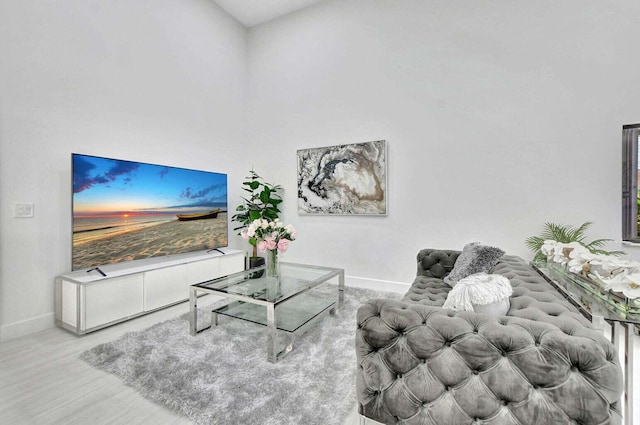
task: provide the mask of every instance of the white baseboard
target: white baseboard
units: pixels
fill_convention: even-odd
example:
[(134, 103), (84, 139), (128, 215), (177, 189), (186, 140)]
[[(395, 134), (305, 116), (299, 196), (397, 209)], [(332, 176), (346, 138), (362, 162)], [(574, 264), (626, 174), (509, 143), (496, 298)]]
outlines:
[(353, 287), (370, 289), (384, 291), (393, 292), (403, 294), (407, 292), (412, 284), (409, 283), (374, 279), (355, 276), (345, 276), (345, 285)]
[(33, 333), (50, 328), (55, 326), (55, 314), (53, 312), (16, 322), (0, 326), (0, 342), (4, 342), (24, 336)]

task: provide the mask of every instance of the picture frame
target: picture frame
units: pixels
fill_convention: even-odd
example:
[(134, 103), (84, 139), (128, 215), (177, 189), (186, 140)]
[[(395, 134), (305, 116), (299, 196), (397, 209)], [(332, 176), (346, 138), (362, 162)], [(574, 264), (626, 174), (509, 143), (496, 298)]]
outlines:
[(299, 214), (340, 215), (387, 215), (388, 200), (387, 185), (387, 145), (385, 140), (304, 149), (297, 150), (298, 210)]

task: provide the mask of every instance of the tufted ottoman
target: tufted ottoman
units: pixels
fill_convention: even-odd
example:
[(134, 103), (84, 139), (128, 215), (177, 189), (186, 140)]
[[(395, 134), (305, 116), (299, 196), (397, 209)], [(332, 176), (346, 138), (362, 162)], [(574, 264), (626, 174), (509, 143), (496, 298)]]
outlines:
[(505, 317), (441, 309), (450, 288), (442, 279), (451, 271), (460, 252), (425, 249), (419, 252), (417, 277), (402, 301), (373, 299), (359, 308), (357, 318), (356, 350), (358, 365), (356, 386), (360, 415), (385, 424), (417, 425), (472, 424), (509, 425), (558, 424), (621, 424), (619, 400), (622, 390), (622, 378), (616, 350), (600, 332), (591, 328), (590, 323), (520, 257), (504, 255), (490, 273), (505, 275), (514, 287), (510, 310)]

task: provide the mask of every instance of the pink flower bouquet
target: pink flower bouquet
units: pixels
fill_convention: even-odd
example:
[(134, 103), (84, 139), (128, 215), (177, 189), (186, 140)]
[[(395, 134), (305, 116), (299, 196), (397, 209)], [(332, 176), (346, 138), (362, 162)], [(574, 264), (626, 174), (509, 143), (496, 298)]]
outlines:
[(291, 224), (285, 225), (278, 219), (274, 221), (268, 221), (264, 219), (256, 219), (247, 228), (241, 232), (241, 236), (252, 244), (256, 245), (259, 251), (263, 252), (276, 250), (282, 253), (286, 252), (290, 242), (295, 240), (296, 236), (296, 232), (294, 228)]

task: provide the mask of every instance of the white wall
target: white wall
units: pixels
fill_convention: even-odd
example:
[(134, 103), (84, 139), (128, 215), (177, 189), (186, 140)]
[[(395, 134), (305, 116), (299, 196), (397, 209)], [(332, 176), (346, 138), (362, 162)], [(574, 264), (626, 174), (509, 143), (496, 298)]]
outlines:
[[(414, 274), (416, 252), (423, 247), (461, 248), (466, 241), (479, 240), (529, 258), (522, 240), (538, 232), (545, 221), (573, 223), (594, 220), (592, 236), (620, 239), (621, 125), (638, 121), (640, 58), (635, 52), (640, 30), (637, 20), (640, 4), (634, 0), (537, 0), (486, 0), (471, 2), (396, 0), (332, 0), (246, 31), (209, 0), (140, 0), (123, 2), (92, 0), (8, 0), (0, 4), (0, 341), (53, 324), (53, 278), (70, 268), (70, 152), (79, 152), (229, 173), (231, 207), (238, 198), (240, 182), (252, 164), (266, 179), (286, 186), (284, 220), (295, 224), (300, 233), (285, 259), (345, 267), (349, 276), (410, 283)], [(382, 139), (389, 143), (389, 214), (385, 217), (298, 216), (296, 208), (296, 149)], [(13, 205), (33, 201), (36, 215), (33, 219), (13, 219)]]
[[(53, 284), (55, 275), (68, 271), (71, 266), (71, 153), (75, 152), (230, 173), (230, 187), (238, 187), (241, 176), (236, 176), (233, 165), (242, 149), (246, 79), (246, 30), (210, 0), (146, 0), (124, 1), (74, 0), (9, 0), (0, 4), (0, 340), (52, 325), (54, 307)], [(35, 203), (35, 217), (31, 219), (13, 219), (14, 203)]]
[(606, 2), (592, 0), (498, 1), (454, 2), (446, 0), (417, 1), (351, 0), (329, 2), (254, 28), (249, 35), (249, 141), (254, 144), (253, 153), (265, 152), (256, 169), (273, 171), (291, 199), (296, 196), (296, 149), (387, 139), (388, 143), (389, 214), (385, 217), (298, 216), (295, 203), (287, 201), (284, 217), (298, 228), (298, 238), (286, 255), (288, 259), (345, 267), (348, 275), (391, 281), (411, 282), (415, 274), (415, 254), (422, 247), (459, 249), (470, 240), (501, 246), (507, 252), (531, 258), (523, 243), (526, 237), (539, 233), (546, 220), (577, 225), (588, 220), (596, 222), (588, 235), (619, 240), (608, 248), (620, 248), (621, 126), (640, 121), (639, 55), (635, 54), (640, 37), (640, 3), (634, 0)]

